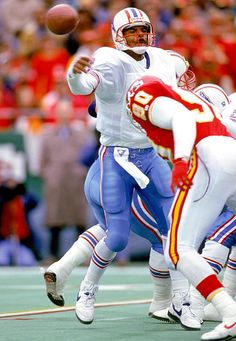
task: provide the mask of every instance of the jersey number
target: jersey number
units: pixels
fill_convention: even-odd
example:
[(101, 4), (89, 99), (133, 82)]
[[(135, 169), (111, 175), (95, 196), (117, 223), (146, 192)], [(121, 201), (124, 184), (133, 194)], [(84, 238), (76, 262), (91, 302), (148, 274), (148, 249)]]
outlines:
[[(144, 91), (141, 91), (137, 92), (134, 98), (134, 99), (137, 103), (133, 103), (132, 107), (132, 111), (134, 115), (142, 119), (143, 120), (147, 120), (145, 113), (145, 107), (153, 98), (153, 96), (149, 94)], [(138, 103), (142, 104), (141, 105), (137, 104)]]
[[(213, 121), (215, 116), (216, 117), (222, 122), (222, 118), (217, 108), (213, 111), (212, 111), (210, 106), (202, 100), (200, 99), (194, 94), (190, 92), (185, 91), (181, 90), (183, 89), (175, 88), (176, 93), (186, 102), (188, 102), (191, 104), (198, 103), (202, 107), (202, 111), (198, 108), (190, 110), (194, 112), (196, 116), (196, 120), (198, 123), (209, 122)], [(142, 119), (143, 120), (147, 120), (145, 113), (145, 105), (148, 105), (153, 98), (153, 96), (149, 94), (142, 90), (142, 91), (137, 92), (134, 98), (134, 100), (137, 102), (132, 105), (132, 110), (134, 115)], [(140, 105), (138, 104), (136, 103), (140, 103)]]
[(204, 100), (199, 99), (195, 94), (190, 92), (184, 91), (178, 88), (175, 88), (175, 90), (183, 100), (192, 104), (197, 103), (201, 105), (202, 109), (202, 111), (198, 108), (191, 110), (191, 111), (195, 112), (196, 116), (196, 120), (198, 123), (209, 122), (213, 121), (215, 117), (222, 121), (222, 118), (217, 108), (216, 107), (213, 111), (212, 109), (208, 104), (204, 102)]

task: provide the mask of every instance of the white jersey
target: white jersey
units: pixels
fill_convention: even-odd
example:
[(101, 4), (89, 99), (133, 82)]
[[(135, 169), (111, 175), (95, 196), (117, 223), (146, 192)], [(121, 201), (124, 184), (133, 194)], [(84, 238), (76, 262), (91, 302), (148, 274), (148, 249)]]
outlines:
[(227, 107), (221, 112), (222, 118), (223, 116), (223, 121), (226, 126), (228, 130), (236, 140), (236, 98), (234, 99), (232, 99), (231, 103), (227, 105)]
[(175, 65), (171, 56), (165, 51), (159, 48), (149, 47), (146, 52), (142, 61), (137, 61), (124, 52), (108, 47), (102, 47), (97, 50), (94, 55), (95, 60), (91, 68), (88, 73), (76, 74), (72, 74), (73, 63), (68, 72), (68, 83), (71, 90), (74, 94), (86, 94), (95, 93), (97, 114), (97, 128), (101, 134), (100, 143), (106, 146), (117, 146), (135, 148), (147, 148), (151, 146), (150, 142), (147, 138), (145, 133), (133, 125), (126, 110), (126, 93), (131, 83), (136, 79), (143, 75), (153, 75), (159, 78), (168, 85), (176, 85), (176, 80)]

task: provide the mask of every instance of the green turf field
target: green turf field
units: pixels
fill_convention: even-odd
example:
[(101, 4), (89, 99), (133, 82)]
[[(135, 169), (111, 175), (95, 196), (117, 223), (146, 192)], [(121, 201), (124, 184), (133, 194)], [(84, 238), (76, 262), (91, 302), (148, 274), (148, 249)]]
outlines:
[(213, 328), (217, 324), (212, 322), (204, 323), (201, 331), (187, 331), (177, 324), (162, 323), (147, 316), (149, 304), (152, 294), (152, 285), (147, 265), (120, 267), (114, 266), (108, 268), (100, 284), (100, 288), (97, 299), (97, 305), (95, 319), (91, 325), (83, 325), (76, 318), (74, 312), (74, 306), (79, 284), (85, 273), (86, 268), (77, 269), (72, 273), (65, 290), (66, 305), (62, 308), (54, 306), (48, 299), (45, 293), (44, 282), (39, 268), (0, 268), (0, 314), (1, 332), (0, 341), (21, 341), (25, 340), (36, 341), (101, 341), (128, 341), (132, 340), (139, 341), (178, 341), (191, 341), (200, 340), (201, 334)]

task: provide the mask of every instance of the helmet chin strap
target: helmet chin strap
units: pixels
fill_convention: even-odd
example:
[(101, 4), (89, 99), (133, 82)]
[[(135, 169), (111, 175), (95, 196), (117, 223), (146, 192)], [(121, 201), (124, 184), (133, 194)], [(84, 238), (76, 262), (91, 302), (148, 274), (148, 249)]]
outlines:
[(137, 47), (127, 47), (124, 49), (123, 50), (123, 51), (130, 50), (137, 54), (141, 55), (145, 53), (148, 47), (149, 46), (139, 46)]

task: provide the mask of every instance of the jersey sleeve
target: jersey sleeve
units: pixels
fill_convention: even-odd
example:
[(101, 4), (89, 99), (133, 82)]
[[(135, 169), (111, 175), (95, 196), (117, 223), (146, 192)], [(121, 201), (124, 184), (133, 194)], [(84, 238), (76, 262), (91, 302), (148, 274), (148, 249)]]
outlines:
[(99, 78), (99, 83), (97, 87), (96, 92), (97, 96), (102, 100), (108, 103), (113, 103), (115, 99), (123, 97), (123, 93), (121, 90), (126, 82), (126, 73), (123, 67), (120, 57), (115, 49), (105, 47), (100, 49), (96, 52), (94, 56), (95, 58), (95, 62), (93, 66), (93, 70), (98, 74)]
[(121, 63), (115, 52), (113, 48), (105, 48), (105, 47), (97, 50), (93, 55), (94, 59), (94, 63), (92, 65), (90, 70), (86, 73), (78, 74), (74, 75), (71, 71), (73, 67), (73, 62), (67, 73), (67, 78), (68, 84), (72, 93), (76, 94), (80, 94), (87, 95), (92, 93), (96, 91), (96, 94), (103, 100), (108, 102), (118, 96), (121, 96), (121, 92), (120, 90), (125, 81), (125, 75), (123, 71)]
[(160, 54), (161, 62), (164, 67), (165, 65), (166, 70), (168, 70), (168, 81), (166, 80), (164, 82), (170, 86), (177, 86), (177, 77), (176, 68), (173, 57), (171, 57), (170, 53), (169, 53), (165, 50), (159, 48), (157, 49)]
[(174, 159), (185, 157), (190, 158), (193, 147), (195, 142), (196, 136), (196, 124), (195, 117), (194, 113), (189, 110), (181, 103), (173, 99), (166, 97), (162, 96), (155, 99), (149, 111), (149, 119), (151, 123), (161, 128), (168, 130), (172, 130), (173, 134), (174, 142)]
[(99, 78), (97, 74), (92, 71), (92, 69), (88, 70), (88, 72), (78, 73), (77, 74), (73, 73), (73, 67), (77, 60), (78, 60), (78, 56), (76, 56), (71, 63), (68, 69), (67, 74), (67, 82), (71, 92), (75, 95), (88, 95), (93, 93), (97, 87), (99, 83)]

